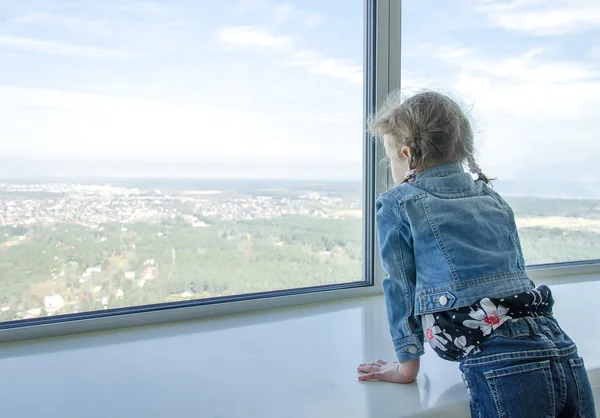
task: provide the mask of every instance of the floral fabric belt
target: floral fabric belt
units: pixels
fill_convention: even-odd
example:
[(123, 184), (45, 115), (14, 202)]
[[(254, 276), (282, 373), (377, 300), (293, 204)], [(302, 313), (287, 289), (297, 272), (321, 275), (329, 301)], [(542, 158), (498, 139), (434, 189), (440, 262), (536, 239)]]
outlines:
[(485, 298), (469, 306), (422, 316), (421, 319), (425, 338), (437, 354), (444, 359), (452, 361), (461, 361), (467, 354), (480, 352), (479, 345), (507, 320), (519, 318), (551, 315), (554, 302), (550, 289), (545, 284), (534, 289), (518, 294), (502, 298)]

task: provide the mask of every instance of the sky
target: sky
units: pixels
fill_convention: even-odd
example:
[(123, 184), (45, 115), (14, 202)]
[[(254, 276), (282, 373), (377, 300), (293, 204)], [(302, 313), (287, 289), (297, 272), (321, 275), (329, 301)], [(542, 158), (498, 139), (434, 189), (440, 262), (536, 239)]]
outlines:
[[(363, 127), (363, 0), (232, 0), (222, 1), (192, 0), (146, 1), (124, 0), (0, 0), (0, 162), (0, 175), (43, 175), (61, 170), (66, 174), (89, 175), (132, 173), (150, 175), (152, 163), (158, 163), (155, 175), (169, 175), (169, 167), (179, 164), (178, 175), (225, 177), (361, 178)], [(597, 114), (600, 108), (600, 3), (596, 0), (404, 0), (402, 15), (402, 85), (407, 93), (426, 87), (451, 94), (469, 110), (475, 123), (480, 164), (490, 176), (514, 181), (525, 178), (545, 182), (567, 182), (574, 178), (583, 183), (598, 184), (596, 163), (600, 158)]]

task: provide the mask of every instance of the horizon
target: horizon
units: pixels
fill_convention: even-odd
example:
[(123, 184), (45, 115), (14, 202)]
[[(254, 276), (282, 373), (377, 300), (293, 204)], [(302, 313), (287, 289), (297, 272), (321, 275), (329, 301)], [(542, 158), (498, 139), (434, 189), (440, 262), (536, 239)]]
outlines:
[[(164, 176), (80, 176), (35, 176), (7, 177), (0, 175), (0, 186), (10, 185), (30, 186), (59, 185), (115, 186), (134, 188), (145, 190), (177, 187), (178, 190), (190, 189), (209, 189), (224, 188), (230, 190), (245, 185), (265, 190), (272, 186), (283, 188), (287, 183), (292, 188), (305, 188), (341, 185), (356, 186), (356, 192), (362, 194), (362, 178), (307, 178), (265, 177), (206, 177), (192, 176), (184, 177)], [(600, 200), (600, 181), (589, 184), (579, 184), (577, 188), (569, 180), (561, 184), (546, 184), (541, 187), (534, 182), (526, 183), (518, 180), (504, 179), (497, 179), (492, 182), (492, 187), (503, 196), (515, 198), (588, 200)]]

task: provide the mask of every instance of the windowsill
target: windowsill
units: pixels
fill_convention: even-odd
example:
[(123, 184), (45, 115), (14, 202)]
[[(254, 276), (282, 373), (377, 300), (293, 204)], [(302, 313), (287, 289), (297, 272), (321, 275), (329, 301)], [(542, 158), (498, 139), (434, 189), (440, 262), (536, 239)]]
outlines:
[[(140, 328), (0, 345), (0, 393), (6, 394), (2, 404), (3, 415), (25, 417), (49, 416), (72, 417), (140, 416), (149, 417), (202, 415), (208, 417), (363, 417), (468, 416), (467, 396), (456, 364), (441, 360), (428, 348), (422, 363), (422, 371), (416, 384), (402, 386), (375, 382), (357, 383), (356, 365), (364, 361), (379, 358), (394, 360), (382, 296), (375, 296), (301, 307)], [(600, 280), (552, 286), (557, 301), (555, 314), (564, 329), (576, 341), (585, 360), (595, 391), (600, 393), (600, 330), (581, 318), (593, 318), (600, 289)]]

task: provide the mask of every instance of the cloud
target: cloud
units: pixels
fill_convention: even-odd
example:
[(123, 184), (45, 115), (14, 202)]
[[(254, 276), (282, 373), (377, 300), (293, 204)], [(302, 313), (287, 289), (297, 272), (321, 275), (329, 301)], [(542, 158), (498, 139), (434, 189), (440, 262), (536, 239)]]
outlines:
[(280, 24), (285, 23), (293, 18), (297, 13), (296, 8), (289, 2), (284, 2), (286, 3), (281, 3), (277, 5), (271, 6), (272, 7), (275, 24)]
[(271, 6), (273, 17), (273, 25), (284, 25), (290, 23), (299, 23), (310, 29), (316, 28), (324, 24), (326, 20), (325, 16), (318, 13), (299, 9), (290, 2), (286, 2)]
[(264, 16), (268, 18), (270, 26), (300, 25), (308, 29), (313, 29), (322, 26), (327, 20), (325, 16), (319, 13), (298, 8), (294, 3), (287, 1), (281, 2), (277, 2), (266, 0), (239, 0), (235, 3), (234, 10), (238, 13), (259, 12)]
[(285, 36), (273, 35), (261, 29), (251, 26), (223, 28), (219, 33), (219, 42), (223, 45), (234, 47), (257, 47), (283, 54), (283, 62), (286, 66), (303, 68), (312, 73), (339, 79), (352, 84), (361, 84), (363, 80), (363, 66), (352, 60), (328, 57), (317, 51), (298, 48), (291, 37)]
[(351, 60), (324, 57), (323, 55), (316, 51), (308, 50), (302, 50), (293, 53), (291, 60), (285, 62), (285, 65), (304, 68), (314, 74), (319, 74), (339, 79), (347, 82), (351, 84), (363, 84), (363, 70), (362, 65), (357, 64)]
[(486, 15), (489, 21), (496, 26), (509, 30), (524, 32), (539, 36), (564, 34), (580, 32), (600, 27), (600, 3), (596, 0), (520, 0), (518, 1), (501, 1), (497, 2), (487, 1), (477, 6), (476, 10)]
[[(9, 153), (14, 148), (13, 155), (23, 155), (23, 143), (31, 146), (26, 155), (37, 157), (47, 156), (68, 158), (126, 156), (130, 157), (188, 155), (193, 156), (217, 154), (234, 156), (244, 152), (255, 153), (256, 144), (276, 150), (281, 146), (267, 138), (262, 138), (252, 112), (236, 113), (236, 123), (231, 125), (230, 116), (231, 110), (205, 105), (180, 104), (164, 100), (145, 100), (102, 94), (93, 94), (50, 89), (21, 88), (12, 86), (0, 86), (0, 108), (5, 116), (0, 123), (3, 132), (12, 134), (14, 142), (4, 150)], [(220, 137), (245, 139), (228, 143), (213, 140)], [(27, 121), (36, 120), (34, 125)]]
[(292, 42), (291, 38), (284, 36), (278, 36), (272, 35), (258, 28), (251, 26), (241, 26), (237, 27), (231, 27), (222, 29), (218, 35), (219, 44), (237, 47), (249, 47), (272, 48), (286, 48), (291, 46)]
[(119, 9), (125, 11), (148, 16), (157, 17), (163, 18), (168, 15), (172, 12), (171, 8), (168, 6), (166, 2), (150, 1), (135, 1), (121, 6), (120, 5)]
[(0, 47), (37, 52), (42, 53), (83, 58), (88, 58), (102, 60), (115, 60), (142, 56), (138, 53), (121, 51), (113, 49), (90, 46), (75, 45), (56, 41), (52, 41), (6, 35), (0, 35)]
[(234, 10), (239, 13), (245, 13), (256, 10), (268, 8), (269, 4), (269, 0), (237, 0), (234, 7)]
[(577, 81), (594, 80), (600, 78), (600, 71), (595, 70), (594, 66), (580, 62), (561, 60), (552, 61), (544, 58), (544, 54), (551, 51), (545, 48), (535, 48), (509, 57), (497, 59), (490, 58), (489, 54), (483, 55), (471, 48), (466, 48), (449, 45), (442, 45), (436, 49), (438, 59), (442, 60), (463, 70), (482, 73), (487, 75), (512, 82), (549, 83), (570, 82)]
[[(600, 106), (600, 75), (590, 63), (549, 59), (546, 49), (534, 49), (509, 56), (491, 57), (488, 51), (484, 54), (473, 49), (456, 46), (444, 46), (431, 49), (431, 58), (443, 61), (450, 68), (445, 75), (444, 85), (470, 108), (478, 126), (483, 130), (479, 136), (484, 166), (491, 167), (492, 174), (507, 178), (522, 176), (540, 166), (542, 161), (549, 167), (562, 167), (575, 166), (585, 170), (593, 170), (589, 155), (600, 155), (600, 145), (597, 140), (597, 110)], [(544, 175), (555, 180), (561, 178), (559, 171), (544, 171)]]
[(322, 26), (327, 20), (326, 17), (320, 14), (316, 13), (312, 13), (307, 16), (306, 21), (306, 26), (311, 29), (314, 28)]
[(362, 119), (359, 113), (338, 111), (329, 112), (321, 108), (307, 108), (298, 112), (292, 112), (280, 106), (266, 112), (258, 101), (253, 108), (241, 103), (229, 102), (224, 104), (180, 102), (162, 99), (142, 99), (114, 95), (85, 93), (54, 89), (39, 89), (0, 85), (0, 132), (10, 140), (3, 144), (2, 154), (38, 158), (110, 158), (174, 160), (182, 158), (221, 159), (226, 162), (238, 158), (250, 161), (256, 158), (297, 158), (313, 160), (320, 155), (328, 155), (332, 161), (361, 161)]
[(11, 20), (12, 22), (19, 23), (31, 24), (46, 23), (75, 32), (91, 32), (99, 34), (105, 34), (109, 33), (109, 28), (106, 20), (92, 20), (74, 16), (55, 13), (37, 12), (32, 12)]
[(427, 85), (427, 88), (431, 89), (440, 90), (435, 87), (435, 80), (430, 77), (425, 77), (418, 73), (419, 72), (411, 71), (406, 69), (402, 69), (401, 74), (401, 89), (402, 97), (409, 96), (417, 93), (424, 89)]

